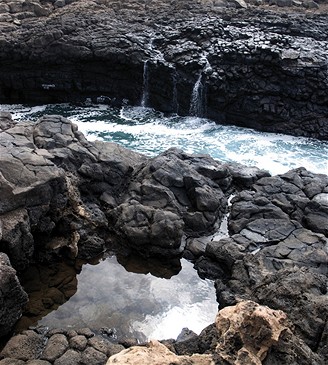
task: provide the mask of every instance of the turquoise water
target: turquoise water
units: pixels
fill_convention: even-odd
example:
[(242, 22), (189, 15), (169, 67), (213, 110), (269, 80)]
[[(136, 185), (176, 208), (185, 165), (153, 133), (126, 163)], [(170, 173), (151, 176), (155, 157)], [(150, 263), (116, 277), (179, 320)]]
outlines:
[(153, 156), (171, 147), (178, 147), (189, 153), (205, 153), (220, 161), (235, 161), (251, 166), (267, 169), (273, 174), (283, 173), (293, 168), (302, 166), (313, 172), (328, 174), (327, 158), (328, 154), (328, 142), (305, 138), (269, 133), (260, 132), (250, 129), (233, 126), (219, 125), (212, 121), (195, 117), (166, 116), (149, 108), (135, 107), (125, 107), (121, 109), (112, 108), (105, 105), (98, 105), (87, 107), (78, 107), (65, 104), (58, 105), (47, 105), (36, 107), (28, 107), (20, 105), (0, 105), (0, 110), (11, 111), (16, 119), (23, 120), (28, 119), (35, 120), (43, 114), (60, 114), (72, 120), (86, 136), (90, 140), (101, 140), (115, 142), (146, 155)]

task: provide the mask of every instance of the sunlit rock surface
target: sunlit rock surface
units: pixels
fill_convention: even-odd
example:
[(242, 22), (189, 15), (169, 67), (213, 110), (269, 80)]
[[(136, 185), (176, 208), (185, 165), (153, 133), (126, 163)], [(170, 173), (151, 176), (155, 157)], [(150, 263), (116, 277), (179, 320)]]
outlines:
[(218, 314), (216, 320), (216, 325), (218, 333), (218, 343), (216, 350), (221, 358), (230, 364), (252, 364), (261, 365), (266, 356), (268, 351), (272, 345), (277, 344), (283, 332), (288, 330), (287, 315), (281, 311), (274, 311), (267, 307), (261, 306), (254, 302), (247, 301), (238, 303), (236, 306), (223, 308)]
[[(291, 323), (283, 311), (275, 310), (251, 301), (242, 301), (236, 305), (222, 309), (218, 312), (215, 323), (215, 328), (208, 330), (207, 334), (202, 334), (198, 336), (209, 343), (205, 354), (179, 355), (175, 353), (179, 347), (179, 338), (176, 342), (170, 343), (164, 341), (171, 350), (156, 341), (151, 341), (145, 345), (132, 347), (121, 352), (109, 358), (107, 365), (114, 364), (120, 365), (131, 364), (150, 364), (154, 365), (177, 364), (185, 365), (190, 364), (217, 364), (246, 365), (279, 364), (291, 364), (297, 360), (297, 364), (308, 364), (308, 360), (314, 364), (324, 364), (318, 355), (313, 353), (310, 348), (293, 334)], [(189, 338), (189, 345), (184, 348), (180, 346), (180, 350), (188, 352), (188, 348), (192, 348), (191, 341), (197, 344), (197, 340), (192, 334)], [(195, 346), (194, 352), (204, 352), (205, 348)], [(203, 342), (199, 340), (198, 346)]]
[(177, 365), (216, 365), (211, 355), (204, 355), (196, 354), (189, 356), (180, 356), (173, 353), (165, 346), (156, 340), (152, 340), (146, 345), (142, 347), (132, 347), (123, 351), (116, 355), (110, 357), (106, 365), (110, 365), (114, 364), (121, 365), (129, 364), (140, 365), (170, 365), (173, 363)]

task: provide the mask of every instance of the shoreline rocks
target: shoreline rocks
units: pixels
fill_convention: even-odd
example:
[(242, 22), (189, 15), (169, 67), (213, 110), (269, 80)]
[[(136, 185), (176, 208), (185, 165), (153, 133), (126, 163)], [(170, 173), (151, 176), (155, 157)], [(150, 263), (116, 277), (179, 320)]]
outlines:
[[(60, 116), (44, 116), (35, 123), (29, 122), (15, 124), (8, 115), (3, 115), (4, 129), (0, 134), (1, 210), (0, 218), (1, 226), (0, 248), (7, 254), (4, 268), (12, 273), (10, 282), (15, 283), (21, 299), (17, 303), (9, 324), (7, 312), (0, 312), (0, 322), (4, 323), (3, 334), (8, 333), (19, 316), (26, 301), (26, 296), (18, 282), (15, 271), (9, 266), (9, 260), (15, 269), (21, 271), (34, 262), (50, 263), (62, 257), (72, 260), (93, 258), (108, 249), (121, 254), (122, 259), (131, 252), (137, 252), (147, 258), (152, 256), (166, 260), (178, 259), (184, 252), (183, 238), (186, 234), (190, 238), (212, 233), (221, 222), (226, 212), (230, 210), (228, 221), (229, 237), (208, 242), (195, 257), (195, 267), (201, 277), (214, 279), (221, 311), (249, 300), (267, 306), (274, 310), (283, 310), (290, 321), (280, 340), (272, 344), (267, 360), (253, 360), (270, 363), (288, 364), (281, 353), (288, 351), (288, 360), (310, 356), (314, 363), (320, 364), (327, 355), (327, 286), (328, 243), (326, 226), (321, 223), (328, 220), (327, 202), (328, 180), (326, 175), (314, 174), (301, 167), (282, 175), (272, 176), (265, 171), (236, 164), (219, 163), (206, 155), (190, 155), (173, 148), (152, 159), (110, 143), (88, 142), (70, 121)], [(217, 344), (222, 336), (213, 337), (212, 329), (206, 329), (204, 333), (174, 347), (182, 355), (210, 351), (212, 340)], [(80, 350), (67, 347), (66, 334), (60, 332), (54, 340), (59, 341), (63, 363), (82, 360)], [(98, 354), (98, 348), (88, 350), (83, 361), (95, 357), (99, 364), (104, 364), (109, 354)], [(19, 340), (31, 342), (24, 337), (31, 335), (39, 347), (45, 335), (29, 329)], [(64, 294), (53, 293), (58, 300), (58, 294), (70, 297), (75, 289), (74, 272)], [(73, 345), (82, 347), (84, 340), (76, 338)], [(42, 361), (58, 361), (49, 355)], [(227, 199), (234, 194), (230, 208)], [(4, 310), (11, 310), (11, 304), (5, 304)], [(4, 293), (5, 283), (1, 280), (0, 287)], [(10, 358), (5, 349), (1, 355)], [(51, 293), (45, 302), (50, 305)]]

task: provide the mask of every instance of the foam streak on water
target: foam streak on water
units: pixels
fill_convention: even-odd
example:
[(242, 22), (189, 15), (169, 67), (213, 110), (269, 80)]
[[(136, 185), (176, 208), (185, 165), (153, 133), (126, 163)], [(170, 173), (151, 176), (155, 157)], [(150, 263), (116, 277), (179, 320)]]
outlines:
[(316, 173), (328, 173), (327, 159), (328, 153), (328, 142), (321, 141), (305, 138), (288, 136), (280, 134), (258, 132), (253, 130), (234, 126), (223, 126), (212, 121), (195, 117), (182, 117), (176, 116), (166, 117), (150, 108), (126, 107), (120, 110), (111, 108), (104, 105), (82, 108), (62, 104), (29, 108), (21, 105), (11, 106), (0, 105), (0, 110), (11, 111), (16, 119), (36, 119), (44, 114), (61, 114), (71, 119), (87, 137), (90, 140), (100, 139), (100, 140), (116, 142), (126, 147), (150, 156), (156, 155), (171, 147), (178, 147), (189, 153), (201, 153), (210, 154), (213, 158), (223, 161), (234, 161), (268, 170), (273, 174), (283, 173), (293, 168), (302, 166)]

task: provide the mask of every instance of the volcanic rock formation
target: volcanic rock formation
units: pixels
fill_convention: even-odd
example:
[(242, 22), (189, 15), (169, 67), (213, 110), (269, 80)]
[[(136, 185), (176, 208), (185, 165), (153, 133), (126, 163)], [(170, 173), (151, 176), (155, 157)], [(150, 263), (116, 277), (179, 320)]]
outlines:
[[(327, 55), (328, 51), (327, 15), (324, 5), (310, 0), (302, 1), (270, 0), (271, 7), (266, 6), (267, 1), (183, 1), (171, 2), (163, 0), (151, 1), (138, 0), (132, 1), (90, 0), (70, 1), (58, 0), (54, 2), (42, 1), (6, 0), (0, 11), (0, 103), (19, 103), (82, 102), (88, 99), (117, 105), (127, 98), (132, 105), (146, 104), (164, 112), (205, 116), (223, 123), (232, 123), (264, 130), (327, 139), (328, 133)], [(299, 4), (281, 12), (281, 5)], [(253, 4), (262, 4), (259, 8)]]

